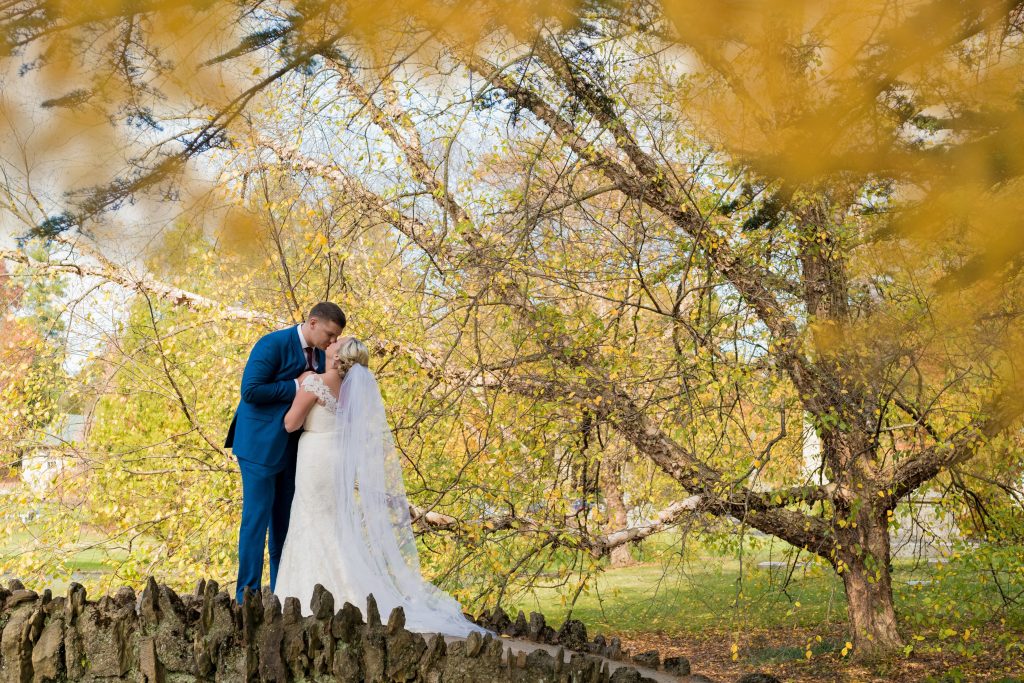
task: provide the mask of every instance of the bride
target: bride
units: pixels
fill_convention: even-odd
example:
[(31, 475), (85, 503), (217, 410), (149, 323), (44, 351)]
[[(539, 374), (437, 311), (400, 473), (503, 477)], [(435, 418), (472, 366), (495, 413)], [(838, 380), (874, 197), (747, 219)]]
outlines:
[(403, 606), (408, 630), (459, 636), (482, 630), (465, 618), (457, 601), (422, 578), (399, 461), (376, 379), (368, 367), (369, 354), (366, 345), (352, 337), (343, 337), (326, 349), (328, 365), (324, 374), (307, 374), (284, 420), (287, 431), (305, 428), (299, 440), (294, 494), (290, 522), (280, 562), (275, 592), (282, 600), (292, 595), (308, 606), (317, 582), (333, 594), (336, 602), (363, 605), (371, 593), (385, 618), (395, 606)]

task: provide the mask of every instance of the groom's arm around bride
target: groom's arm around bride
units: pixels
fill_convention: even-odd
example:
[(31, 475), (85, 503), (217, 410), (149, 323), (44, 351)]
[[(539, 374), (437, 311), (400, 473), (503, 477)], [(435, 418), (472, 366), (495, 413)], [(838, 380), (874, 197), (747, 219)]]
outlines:
[(322, 301), (314, 306), (305, 323), (268, 334), (258, 340), (250, 353), (241, 381), (241, 398), (225, 442), (238, 460), (243, 485), (242, 516), (239, 535), (239, 571), (235, 597), (241, 602), (245, 586), (257, 592), (261, 587), (264, 543), (270, 548), (270, 587), (274, 586), (278, 561), (287, 531), (291, 500), (294, 489), (295, 456), (297, 436), (285, 431), (283, 419), (297, 391), (297, 378), (306, 371), (321, 372), (324, 366), (324, 349), (339, 336), (345, 325), (345, 315), (337, 305)]

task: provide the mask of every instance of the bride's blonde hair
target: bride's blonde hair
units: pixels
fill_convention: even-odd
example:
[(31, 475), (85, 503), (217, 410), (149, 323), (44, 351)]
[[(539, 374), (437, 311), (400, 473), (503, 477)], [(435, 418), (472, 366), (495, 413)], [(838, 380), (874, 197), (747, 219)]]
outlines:
[(356, 364), (368, 366), (369, 356), (369, 351), (365, 344), (360, 340), (354, 337), (348, 337), (340, 346), (335, 357), (338, 367), (339, 373), (343, 374)]

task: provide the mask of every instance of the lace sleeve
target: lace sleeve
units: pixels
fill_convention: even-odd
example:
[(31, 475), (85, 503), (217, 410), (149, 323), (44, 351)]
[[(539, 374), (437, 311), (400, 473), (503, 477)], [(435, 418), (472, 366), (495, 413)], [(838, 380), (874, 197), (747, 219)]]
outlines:
[(335, 404), (336, 400), (328, 386), (316, 375), (310, 375), (305, 378), (301, 384), (302, 389), (315, 395), (318, 401), (321, 405), (328, 406)]

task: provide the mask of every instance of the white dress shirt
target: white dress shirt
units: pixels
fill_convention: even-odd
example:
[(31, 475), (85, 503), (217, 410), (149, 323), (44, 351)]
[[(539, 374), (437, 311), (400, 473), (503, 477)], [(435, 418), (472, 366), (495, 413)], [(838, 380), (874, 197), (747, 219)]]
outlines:
[[(305, 356), (305, 349), (310, 348), (310, 346), (305, 339), (302, 333), (301, 326), (303, 325), (299, 324), (296, 328), (301, 345)], [(299, 380), (298, 378), (295, 379), (296, 386), (297, 392), (300, 387)], [(315, 351), (314, 353), (314, 360), (315, 358)], [(314, 369), (315, 372), (315, 366)]]

